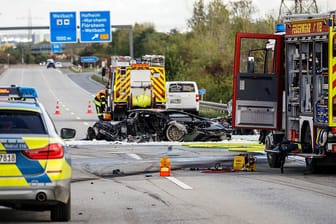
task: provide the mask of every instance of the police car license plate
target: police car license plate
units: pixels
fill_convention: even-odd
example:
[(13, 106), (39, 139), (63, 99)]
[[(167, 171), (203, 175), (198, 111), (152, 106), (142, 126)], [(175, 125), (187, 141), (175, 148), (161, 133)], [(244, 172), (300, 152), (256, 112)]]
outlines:
[(16, 154), (0, 154), (0, 164), (9, 163), (16, 163)]

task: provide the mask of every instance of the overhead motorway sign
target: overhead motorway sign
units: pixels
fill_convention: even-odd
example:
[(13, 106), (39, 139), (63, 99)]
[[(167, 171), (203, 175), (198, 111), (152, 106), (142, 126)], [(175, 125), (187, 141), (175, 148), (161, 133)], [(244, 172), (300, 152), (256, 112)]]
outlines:
[(50, 42), (53, 43), (73, 43), (77, 42), (77, 33), (76, 16), (76, 12), (50, 12)]
[(94, 56), (82, 56), (81, 59), (81, 63), (96, 63), (99, 59), (98, 57)]
[(111, 42), (112, 38), (111, 37), (110, 13), (109, 11), (108, 11), (83, 11), (85, 12), (80, 12), (80, 42)]
[(62, 49), (62, 44), (60, 43), (52, 43), (51, 46), (51, 52), (54, 53), (62, 53), (63, 52)]

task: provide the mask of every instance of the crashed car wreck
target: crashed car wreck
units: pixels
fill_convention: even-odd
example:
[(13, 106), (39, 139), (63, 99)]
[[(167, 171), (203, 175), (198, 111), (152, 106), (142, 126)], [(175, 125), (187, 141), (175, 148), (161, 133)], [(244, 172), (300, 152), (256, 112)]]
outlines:
[(171, 110), (149, 109), (135, 109), (128, 112), (127, 118), (121, 121), (97, 121), (93, 126), (88, 128), (87, 133), (87, 139), (90, 140), (125, 141), (134, 142), (161, 141), (219, 141), (231, 138), (232, 127), (227, 123), (221, 123), (215, 120), (180, 111)]

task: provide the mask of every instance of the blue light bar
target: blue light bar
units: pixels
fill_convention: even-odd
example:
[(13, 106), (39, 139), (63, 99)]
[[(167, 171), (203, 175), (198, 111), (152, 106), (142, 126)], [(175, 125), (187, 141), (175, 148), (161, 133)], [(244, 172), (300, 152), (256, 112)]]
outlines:
[(33, 87), (18, 87), (18, 92), (20, 97), (25, 98), (38, 98), (37, 90)]
[(286, 25), (284, 24), (276, 24), (276, 28), (275, 33), (282, 33), (286, 31)]

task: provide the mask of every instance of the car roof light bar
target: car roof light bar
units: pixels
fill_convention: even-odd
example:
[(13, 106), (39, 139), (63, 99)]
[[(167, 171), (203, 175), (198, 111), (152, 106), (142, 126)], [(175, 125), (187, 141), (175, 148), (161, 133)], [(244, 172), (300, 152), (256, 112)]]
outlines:
[(27, 99), (35, 99), (35, 101), (38, 97), (38, 94), (36, 89), (33, 87), (25, 87), (21, 86), (11, 85), (10, 87), (6, 86), (6, 87), (1, 86), (0, 89), (0, 96), (5, 96), (9, 98), (10, 99), (18, 99), (18, 100), (22, 98)]

